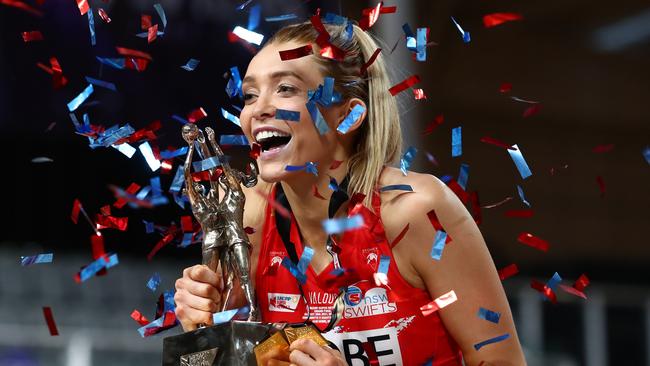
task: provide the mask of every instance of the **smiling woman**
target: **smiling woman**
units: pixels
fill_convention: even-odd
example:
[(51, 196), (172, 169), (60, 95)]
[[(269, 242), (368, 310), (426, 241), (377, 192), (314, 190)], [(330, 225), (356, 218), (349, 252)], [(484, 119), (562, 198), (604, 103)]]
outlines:
[[(258, 160), (261, 180), (256, 189), (267, 193), (291, 212), (289, 219), (278, 213), (251, 189), (245, 189), (246, 201), (244, 224), (258, 229), (249, 237), (253, 247), (252, 261), (259, 308), (264, 322), (298, 322), (309, 320), (322, 330), (333, 348), (320, 346), (312, 341), (296, 341), (287, 349), (279, 349), (264, 363), (306, 365), (387, 364), (404, 365), (476, 365), (480, 364), (511, 365), (525, 364), (507, 300), (486, 245), (472, 218), (457, 197), (435, 177), (388, 167), (399, 155), (401, 148), (399, 117), (381, 55), (362, 73), (377, 48), (371, 36), (357, 26), (320, 25), (319, 19), (283, 28), (251, 59), (242, 86), (245, 102), (239, 118), (246, 138), (262, 147)], [(188, 267), (176, 284), (177, 315), (187, 331), (211, 320), (211, 314), (221, 303), (216, 290), (222, 280), (203, 266)], [(281, 52), (306, 46), (312, 46), (314, 54), (287, 60), (280, 57)], [(480, 306), (500, 313), (498, 325), (476, 317)], [(409, 185), (414, 192), (387, 191), (380, 194), (380, 186)], [(485, 347), (475, 346), (496, 336), (501, 342)], [(280, 263), (295, 263), (305, 257), (310, 265), (292, 267)], [(435, 300), (425, 314), (419, 309)], [(443, 232), (451, 243), (446, 248)], [(345, 129), (338, 128), (345, 120)], [(288, 169), (301, 166), (309, 169)]]

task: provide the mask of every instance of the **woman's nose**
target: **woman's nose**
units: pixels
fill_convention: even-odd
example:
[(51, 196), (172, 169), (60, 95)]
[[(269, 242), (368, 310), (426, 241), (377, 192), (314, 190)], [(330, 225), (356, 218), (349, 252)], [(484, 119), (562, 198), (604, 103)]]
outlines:
[(259, 96), (257, 101), (255, 104), (255, 108), (253, 112), (253, 117), (257, 120), (263, 120), (274, 117), (276, 108), (275, 107), (268, 97), (263, 96)]

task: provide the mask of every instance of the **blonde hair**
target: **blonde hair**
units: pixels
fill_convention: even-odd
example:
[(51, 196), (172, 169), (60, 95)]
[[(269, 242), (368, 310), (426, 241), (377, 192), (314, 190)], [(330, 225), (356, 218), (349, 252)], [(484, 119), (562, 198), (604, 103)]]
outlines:
[[(325, 24), (325, 28), (330, 35), (330, 43), (344, 51), (345, 55), (341, 62), (320, 56), (317, 45), (313, 45), (317, 62), (325, 68), (325, 75), (335, 78), (335, 91), (341, 93), (343, 101), (353, 98), (358, 98), (364, 101), (367, 107), (367, 118), (360, 126), (354, 153), (349, 157), (349, 181), (348, 192), (365, 194), (364, 204), (370, 206), (371, 198), (384, 165), (391, 164), (397, 160), (402, 148), (402, 137), (398, 109), (395, 99), (388, 90), (391, 86), (384, 60), (381, 53), (367, 70), (366, 75), (361, 75), (360, 69), (367, 62), (378, 47), (373, 37), (355, 24), (353, 26), (352, 38), (348, 36), (346, 26)], [(292, 41), (314, 43), (319, 34), (310, 22), (286, 26), (281, 29), (269, 40), (267, 44)]]

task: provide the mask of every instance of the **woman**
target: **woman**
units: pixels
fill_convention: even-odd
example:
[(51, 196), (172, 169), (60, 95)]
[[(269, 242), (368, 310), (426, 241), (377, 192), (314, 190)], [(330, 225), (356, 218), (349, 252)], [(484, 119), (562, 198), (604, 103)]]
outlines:
[[(299, 322), (308, 319), (324, 330), (331, 316), (330, 310), (338, 295), (330, 273), (339, 263), (355, 281), (347, 288), (340, 323), (325, 335), (339, 350), (319, 346), (311, 340), (296, 340), (285, 352), (279, 352), (267, 364), (326, 365), (368, 365), (375, 357), (379, 365), (398, 364), (417, 365), (429, 362), (434, 365), (478, 364), (521, 365), (525, 363), (507, 300), (488, 250), (474, 221), (458, 198), (441, 182), (431, 175), (408, 172), (386, 166), (400, 157), (401, 139), (398, 113), (381, 54), (363, 74), (361, 69), (378, 47), (368, 34), (355, 25), (351, 35), (345, 26), (327, 25), (318, 32), (310, 22), (284, 27), (261, 49), (249, 64), (242, 86), (245, 102), (240, 117), (242, 128), (249, 141), (259, 143), (263, 149), (258, 159), (260, 182), (254, 189), (244, 188), (246, 196), (244, 225), (257, 229), (250, 237), (253, 246), (252, 265), (262, 319), (267, 322)], [(217, 289), (221, 281), (218, 275), (199, 265), (185, 269), (176, 284), (177, 315), (186, 331), (194, 329), (196, 324), (209, 323), (221, 300)], [(341, 218), (354, 214), (362, 215), (365, 229), (348, 231), (332, 239), (337, 253), (335, 261), (327, 246), (329, 237), (323, 229), (322, 222), (332, 217)], [(310, 92), (323, 84), (326, 77), (335, 78), (335, 95), (333, 103), (326, 100), (318, 107), (329, 129), (326, 133), (314, 120), (307, 106)], [(280, 263), (284, 257), (291, 257), (291, 247), (295, 248), (294, 257), (300, 257), (308, 246), (314, 252), (303, 285)], [(451, 240), (438, 261), (431, 258), (431, 252), (436, 232), (428, 216), (433, 211)], [(330, 213), (330, 178), (347, 185), (347, 192), (359, 194)], [(452, 290), (456, 293), (458, 301), (424, 317), (419, 308)], [(273, 199), (284, 202), (292, 212), (292, 220), (283, 218), (253, 189), (270, 194)], [(283, 61), (278, 52), (297, 48), (311, 43), (315, 54)], [(329, 34), (329, 44), (345, 52), (342, 61), (320, 56), (321, 46), (327, 47), (328, 37), (319, 37), (325, 29)], [(497, 324), (476, 317), (479, 307), (501, 312), (501, 317)], [(363, 111), (344, 134), (336, 130), (352, 110)], [(276, 119), (276, 110), (300, 111), (298, 122)], [(474, 344), (506, 333), (510, 338), (476, 350)], [(387, 261), (387, 284), (375, 283), (372, 276)], [(413, 192), (393, 190), (380, 193), (378, 188), (396, 184), (411, 185)], [(288, 171), (286, 166), (304, 166), (312, 162), (318, 171)]]

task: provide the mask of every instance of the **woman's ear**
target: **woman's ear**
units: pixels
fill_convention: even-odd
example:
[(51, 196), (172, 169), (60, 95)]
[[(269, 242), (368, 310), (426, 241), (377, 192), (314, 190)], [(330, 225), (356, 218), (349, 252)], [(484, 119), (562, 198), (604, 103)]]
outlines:
[(358, 129), (362, 124), (366, 117), (367, 113), (367, 107), (364, 101), (358, 98), (350, 98), (347, 102), (341, 112), (337, 125), (337, 132), (340, 134), (346, 134)]

